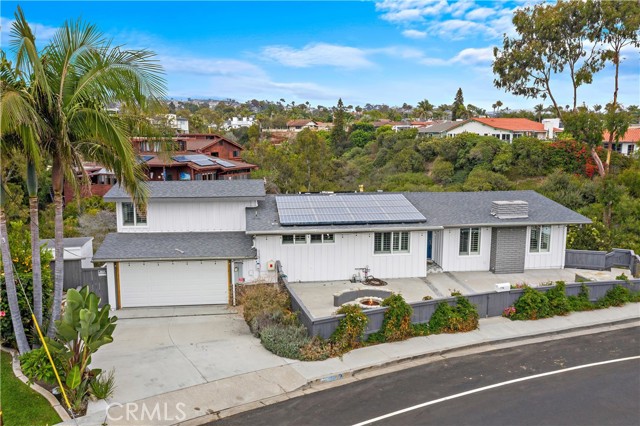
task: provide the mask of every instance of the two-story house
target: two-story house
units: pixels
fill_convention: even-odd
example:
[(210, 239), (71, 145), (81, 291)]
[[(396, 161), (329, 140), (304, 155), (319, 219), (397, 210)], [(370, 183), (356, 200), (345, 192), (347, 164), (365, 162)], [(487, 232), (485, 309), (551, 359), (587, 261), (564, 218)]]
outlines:
[(134, 148), (147, 167), (147, 175), (149, 179), (154, 181), (244, 179), (248, 178), (251, 171), (257, 169), (257, 166), (242, 161), (241, 154), (243, 150), (242, 146), (228, 139), (216, 134), (188, 134), (173, 138), (176, 150), (169, 155), (161, 152), (163, 145), (155, 141), (144, 138), (133, 138)]
[(492, 271), (496, 273), (515, 273), (530, 269), (564, 268), (567, 225), (591, 223), (589, 219), (562, 206), (533, 191), (438, 193), (434, 192), (267, 195), (261, 180), (232, 181), (148, 182), (149, 198), (146, 212), (139, 211), (121, 187), (113, 187), (104, 200), (117, 202), (118, 233), (108, 235), (94, 257), (94, 262), (106, 262), (110, 303), (116, 307), (154, 306), (226, 303), (232, 296), (233, 283), (254, 281), (273, 274), (274, 262), (280, 260), (290, 281), (321, 281), (348, 280), (358, 268), (369, 267), (374, 275), (381, 278), (426, 277), (428, 261), (437, 263), (445, 271)]

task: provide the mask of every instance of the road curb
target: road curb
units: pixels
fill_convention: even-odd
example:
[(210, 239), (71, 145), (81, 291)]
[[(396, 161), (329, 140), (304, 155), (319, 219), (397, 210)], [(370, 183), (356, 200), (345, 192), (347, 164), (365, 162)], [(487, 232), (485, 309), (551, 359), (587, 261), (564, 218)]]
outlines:
[(396, 369), (404, 368), (406, 364), (414, 363), (418, 364), (422, 361), (435, 360), (456, 354), (463, 355), (470, 350), (486, 348), (483, 352), (500, 349), (499, 346), (512, 343), (529, 344), (540, 338), (555, 336), (559, 338), (569, 338), (573, 334), (589, 331), (593, 334), (604, 332), (613, 327), (627, 325), (631, 327), (640, 325), (640, 318), (628, 318), (594, 325), (580, 326), (559, 330), (528, 334), (523, 336), (489, 340), (484, 342), (463, 345), (458, 347), (431, 352), (400, 358), (390, 361), (324, 377), (308, 381), (306, 384), (293, 391), (284, 393), (277, 397), (272, 397), (250, 402), (225, 409), (209, 415), (190, 419), (178, 425), (183, 426), (195, 426), (273, 404), (335, 387), (344, 385), (375, 376), (389, 373)]

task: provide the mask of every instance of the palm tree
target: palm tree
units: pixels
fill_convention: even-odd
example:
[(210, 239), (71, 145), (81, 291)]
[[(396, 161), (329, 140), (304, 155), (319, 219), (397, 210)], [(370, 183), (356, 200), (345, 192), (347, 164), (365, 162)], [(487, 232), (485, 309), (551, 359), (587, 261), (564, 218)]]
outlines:
[[(117, 46), (112, 46), (94, 26), (79, 21), (65, 23), (57, 32), (43, 51), (43, 58), (45, 81), (40, 86), (44, 92), (39, 96), (38, 111), (48, 125), (48, 131), (40, 138), (43, 146), (52, 161), (52, 183), (55, 211), (55, 280), (52, 312), (48, 335), (52, 337), (55, 333), (54, 321), (59, 319), (63, 284), (63, 188), (66, 175), (74, 177), (77, 171), (83, 171), (82, 160), (96, 161), (114, 172), (118, 181), (131, 195), (134, 201), (142, 207), (146, 199), (146, 187), (141, 184), (145, 174), (137, 160), (126, 129), (119, 117), (111, 115), (106, 111), (106, 106), (117, 102), (127, 105), (137, 105), (144, 109), (164, 96), (165, 88), (161, 65), (154, 59), (155, 54), (147, 50), (124, 50)], [(25, 37), (29, 27), (20, 10), (16, 17), (12, 33), (19, 57), (24, 57), (19, 41)], [(30, 57), (28, 61), (18, 61), (17, 67), (22, 73), (34, 68), (38, 61)], [(73, 177), (68, 182), (77, 189), (78, 181)]]
[(542, 114), (544, 113), (545, 109), (544, 105), (543, 104), (539, 104), (534, 107), (534, 111), (538, 120), (538, 122), (541, 122), (542, 118)]

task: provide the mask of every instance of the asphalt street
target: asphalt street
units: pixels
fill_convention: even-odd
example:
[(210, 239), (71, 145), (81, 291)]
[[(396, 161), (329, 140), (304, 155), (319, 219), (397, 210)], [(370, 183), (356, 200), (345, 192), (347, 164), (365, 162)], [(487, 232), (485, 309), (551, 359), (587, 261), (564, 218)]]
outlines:
[(640, 361), (636, 359), (583, 368), (512, 383), (439, 402), (436, 400), (514, 380), (589, 364), (640, 356), (640, 326), (613, 331), (503, 349), (461, 357), (445, 359), (318, 392), (219, 420), (210, 425), (266, 425), (353, 425), (428, 402), (433, 404), (377, 421), (377, 425), (640, 425)]

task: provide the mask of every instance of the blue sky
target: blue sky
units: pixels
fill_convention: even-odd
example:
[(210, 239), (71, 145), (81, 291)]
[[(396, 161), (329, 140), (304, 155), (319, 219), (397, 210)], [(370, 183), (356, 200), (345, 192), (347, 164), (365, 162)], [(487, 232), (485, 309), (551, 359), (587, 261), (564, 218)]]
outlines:
[[(210, 2), (149, 2), (3, 2), (0, 14), (2, 20), (1, 43), (5, 47), (11, 22), (17, 3), (22, 6), (28, 20), (34, 28), (41, 46), (65, 20), (79, 18), (94, 23), (116, 43), (133, 48), (145, 48), (155, 51), (165, 68), (170, 97), (217, 98), (285, 100), (299, 102), (310, 101), (312, 105), (334, 105), (340, 96), (347, 104), (386, 103), (391, 105), (414, 104), (425, 98), (436, 104), (451, 103), (458, 87), (462, 87), (466, 102), (488, 109), (499, 99), (509, 108), (531, 108), (543, 100), (518, 98), (494, 88), (491, 67), (492, 47), (501, 44), (502, 33), (512, 33), (511, 18), (514, 8), (527, 4), (526, 0), (512, 1), (383, 0), (378, 2)], [(636, 51), (628, 51), (621, 72), (620, 103), (640, 104), (640, 57)], [(613, 71), (610, 66), (596, 77), (592, 85), (580, 88), (579, 101), (592, 105), (610, 102), (613, 89)], [(565, 81), (557, 80), (556, 90), (561, 104), (570, 104), (570, 87)]]

